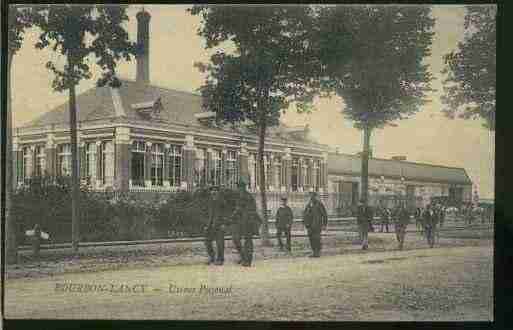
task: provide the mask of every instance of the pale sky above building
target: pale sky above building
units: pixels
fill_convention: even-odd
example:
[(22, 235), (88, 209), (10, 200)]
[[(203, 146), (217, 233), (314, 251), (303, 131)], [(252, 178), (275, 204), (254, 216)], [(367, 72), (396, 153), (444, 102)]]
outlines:
[[(494, 134), (482, 128), (480, 120), (447, 119), (442, 113), (440, 98), (442, 87), (441, 83), (443, 63), (442, 55), (452, 50), (463, 37), (463, 21), (465, 10), (463, 6), (451, 5), (433, 6), (433, 15), (436, 19), (435, 32), (432, 48), (432, 55), (426, 60), (435, 79), (431, 85), (436, 91), (427, 96), (431, 101), (418, 113), (409, 119), (398, 122), (398, 126), (377, 130), (371, 138), (375, 157), (386, 158), (396, 155), (405, 155), (409, 160), (451, 166), (464, 167), (477, 187), (480, 197), (494, 198)], [(194, 92), (202, 85), (204, 77), (193, 65), (197, 61), (207, 62), (212, 51), (204, 51), (204, 40), (195, 33), (200, 25), (200, 18), (191, 15), (185, 11), (188, 6), (176, 5), (146, 5), (145, 9), (152, 15), (150, 26), (150, 78), (153, 84), (174, 89)], [(51, 88), (52, 74), (44, 66), (48, 60), (57, 60), (59, 56), (48, 50), (36, 50), (33, 46), (39, 36), (35, 29), (27, 33), (24, 45), (14, 59), (12, 71), (13, 113), (15, 126), (20, 126), (67, 100), (67, 93), (54, 92)], [(322, 143), (339, 147), (342, 152), (355, 153), (362, 149), (362, 133), (341, 115), (345, 105), (339, 97), (316, 99), (314, 112), (309, 115), (300, 115), (289, 110), (282, 120), (289, 125), (300, 125), (309, 124), (312, 136)], [(118, 69), (120, 77), (135, 79), (135, 60), (121, 63)], [(132, 6), (129, 10), (130, 21), (128, 27), (131, 39), (136, 40), (136, 12), (140, 10), (140, 6)], [(95, 71), (92, 80), (82, 82), (78, 90), (82, 92), (94, 86), (98, 75)]]

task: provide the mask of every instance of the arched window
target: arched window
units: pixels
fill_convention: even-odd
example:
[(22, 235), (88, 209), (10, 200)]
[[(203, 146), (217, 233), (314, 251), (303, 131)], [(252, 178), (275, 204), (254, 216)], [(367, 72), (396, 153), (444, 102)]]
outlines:
[(58, 153), (57, 157), (58, 163), (57, 169), (58, 173), (56, 173), (60, 176), (67, 176), (71, 175), (71, 148), (70, 144), (60, 144), (58, 147)]
[(255, 153), (251, 153), (249, 157), (248, 162), (250, 181), (250, 185), (251, 190), (256, 190), (257, 188), (257, 179), (258, 171), (257, 166), (256, 155)]
[(226, 179), (228, 187), (236, 187), (239, 179), (239, 170), (237, 160), (237, 151), (233, 150), (228, 150), (227, 152), (226, 165)]
[(292, 161), (292, 168), (291, 183), (291, 187), (292, 191), (298, 191), (299, 181), (299, 171), (298, 173), (299, 165), (299, 159), (297, 158), (293, 158)]
[(144, 186), (145, 182), (144, 181), (145, 155), (145, 145), (144, 141), (133, 141), (132, 145), (131, 156), (131, 175), (132, 185), (137, 186)]
[(222, 160), (222, 151), (220, 150), (214, 149), (211, 154), (212, 158), (212, 167), (210, 170), (210, 175), (211, 183), (214, 185), (220, 185), (221, 183)]
[(279, 189), (285, 184), (282, 181), (282, 162), (281, 157), (276, 157), (276, 155), (273, 159), (273, 163), (275, 167), (274, 178), (274, 184), (278, 190)]
[(97, 177), (97, 171), (96, 148), (96, 143), (92, 142), (88, 143), (86, 143), (85, 148), (85, 152), (86, 157), (85, 164), (85, 178), (90, 185)]
[(170, 185), (174, 187), (179, 187), (181, 183), (182, 163), (182, 147), (177, 145), (171, 145), (169, 152), (169, 175)]
[(112, 141), (103, 141), (101, 145), (100, 167), (101, 173), (101, 180), (103, 185), (108, 186), (112, 186), (114, 181), (114, 146)]
[(156, 143), (151, 145), (151, 178), (152, 186), (162, 186), (163, 184), (164, 158), (163, 144)]
[(35, 150), (36, 161), (34, 169), (34, 175), (39, 177), (43, 175), (45, 171), (45, 150), (43, 146), (37, 146), (36, 145)]
[(196, 186), (201, 186), (206, 184), (207, 175), (206, 174), (206, 149), (204, 148), (196, 148), (196, 155), (194, 163), (194, 182)]
[(315, 190), (318, 191), (321, 185), (321, 161), (319, 160), (314, 160), (314, 170), (315, 176), (314, 180), (315, 186)]

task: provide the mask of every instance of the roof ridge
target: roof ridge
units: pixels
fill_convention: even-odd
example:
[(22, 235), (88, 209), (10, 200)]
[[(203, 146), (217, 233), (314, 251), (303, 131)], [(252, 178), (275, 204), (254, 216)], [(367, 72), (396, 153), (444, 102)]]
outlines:
[[(176, 92), (190, 95), (195, 96), (201, 97), (201, 94), (193, 92), (182, 90), (161, 86), (151, 83), (147, 83), (144, 85), (147, 85), (149, 87), (157, 88), (166, 90)], [(125, 82), (136, 84), (138, 82), (137, 81), (129, 79), (123, 78), (124, 79), (119, 79), (122, 83)]]
[[(452, 169), (464, 170), (466, 172), (465, 168), (463, 167), (457, 167), (453, 166), (441, 165), (426, 163), (421, 162), (396, 160), (392, 159), (380, 158), (372, 157), (374, 158), (369, 158), (369, 160), (379, 160), (392, 162), (405, 163), (417, 165), (422, 165), (434, 167), (438, 167)], [(360, 158), (360, 156), (351, 154), (343, 153), (330, 152), (329, 154), (334, 155), (341, 155), (348, 156), (354, 158)]]

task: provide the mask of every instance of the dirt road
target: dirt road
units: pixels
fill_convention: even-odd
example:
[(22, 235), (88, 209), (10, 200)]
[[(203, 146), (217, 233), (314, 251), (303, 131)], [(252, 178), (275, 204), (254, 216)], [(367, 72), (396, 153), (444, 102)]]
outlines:
[(330, 255), (317, 259), (302, 257), (258, 260), (252, 268), (241, 268), (229, 262), (223, 267), (200, 265), (182, 265), (136, 269), (126, 269), (58, 275), (49, 277), (9, 279), (6, 283), (6, 318), (107, 319), (221, 319), (256, 320), (493, 320), (493, 246), (490, 242), (479, 246), (447, 247), (401, 251), (371, 252), (364, 254)]

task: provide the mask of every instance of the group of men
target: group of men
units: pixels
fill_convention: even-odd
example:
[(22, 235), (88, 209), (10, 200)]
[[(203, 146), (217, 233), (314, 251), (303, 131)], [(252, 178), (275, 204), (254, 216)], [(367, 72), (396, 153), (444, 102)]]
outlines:
[[(238, 263), (245, 267), (250, 267), (252, 263), (253, 251), (253, 236), (258, 234), (262, 221), (258, 214), (255, 200), (251, 194), (247, 192), (245, 181), (240, 181), (239, 186), (239, 194), (232, 214), (226, 215), (227, 202), (220, 197), (218, 186), (210, 187), (210, 196), (208, 208), (208, 221), (204, 227), (206, 248), (208, 256), (208, 264), (223, 265), (224, 261), (225, 234), (230, 233), (232, 237), (232, 242), (240, 257)], [(304, 225), (307, 230), (310, 243), (313, 252), (311, 257), (319, 257), (322, 248), (321, 237), (321, 231), (326, 228), (328, 219), (326, 209), (313, 191), (303, 213), (303, 219)], [(284, 251), (282, 236), (286, 237), (286, 250), (291, 253), (291, 231), (294, 217), (291, 209), (287, 204), (287, 196), (282, 196), (281, 205), (276, 214), (277, 239), (280, 250)], [(212, 246), (215, 241), (216, 249)]]
[[(386, 232), (389, 232), (389, 226), (390, 222), (393, 222), (398, 243), (399, 249), (403, 249), (405, 235), (407, 226), (410, 220), (410, 215), (404, 203), (404, 202), (398, 205), (394, 211), (384, 207), (379, 208), (379, 215), (381, 219), (381, 233), (386, 229)], [(368, 250), (368, 232), (373, 230), (372, 224), (374, 217), (374, 213), (371, 206), (365, 205), (363, 199), (359, 203), (357, 213), (357, 221), (359, 233), (359, 239), (362, 244), (362, 250)]]
[(424, 208), (417, 208), (415, 212), (415, 217), (417, 226), (420, 230), (422, 234), (426, 237), (428, 244), (432, 249), (435, 243), (435, 239), (437, 232), (437, 226), (442, 227), (444, 223), (446, 214), (445, 208), (443, 205), (436, 203), (430, 203)]
[[(211, 197), (209, 200), (208, 211), (208, 222), (205, 226), (205, 243), (208, 256), (208, 264), (223, 265), (224, 261), (225, 234), (230, 233), (232, 237), (233, 244), (240, 256), (238, 263), (246, 267), (251, 266), (253, 253), (253, 235), (257, 235), (261, 222), (261, 220), (257, 212), (255, 200), (251, 194), (245, 190), (246, 186), (244, 182), (239, 182), (239, 194), (232, 214), (227, 215), (225, 210), (228, 206), (226, 201), (221, 198), (219, 192), (219, 187), (215, 186), (210, 188)], [(213, 242), (217, 245), (214, 251)]]

